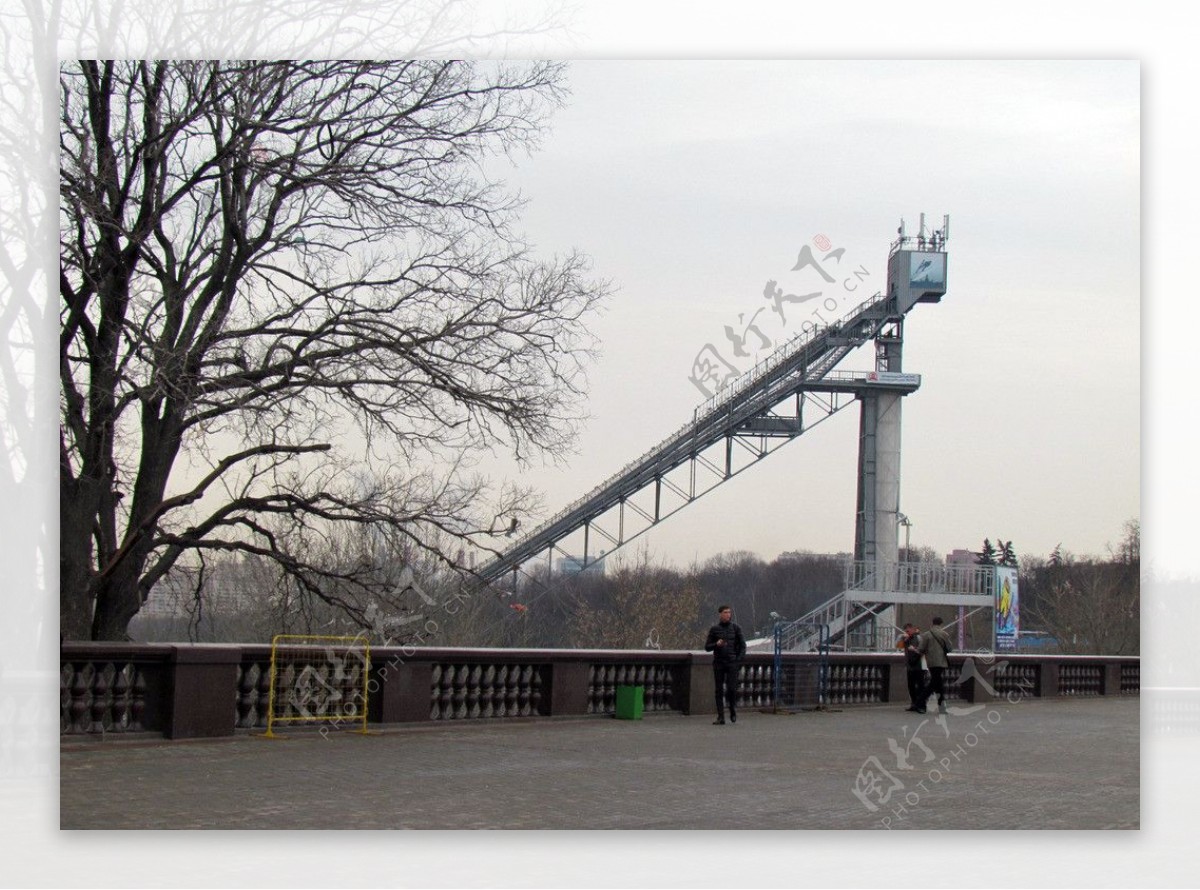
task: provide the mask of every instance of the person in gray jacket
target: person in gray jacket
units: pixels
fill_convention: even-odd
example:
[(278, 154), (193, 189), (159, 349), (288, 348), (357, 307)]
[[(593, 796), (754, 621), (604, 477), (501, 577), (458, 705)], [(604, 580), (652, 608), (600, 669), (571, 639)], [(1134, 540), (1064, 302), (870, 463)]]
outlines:
[(918, 651), (925, 656), (930, 675), (930, 681), (923, 691), (920, 701), (922, 712), (930, 695), (937, 692), (939, 713), (947, 713), (945, 701), (944, 674), (949, 665), (947, 657), (953, 649), (949, 636), (943, 628), (941, 617), (934, 617), (929, 631), (921, 633)]

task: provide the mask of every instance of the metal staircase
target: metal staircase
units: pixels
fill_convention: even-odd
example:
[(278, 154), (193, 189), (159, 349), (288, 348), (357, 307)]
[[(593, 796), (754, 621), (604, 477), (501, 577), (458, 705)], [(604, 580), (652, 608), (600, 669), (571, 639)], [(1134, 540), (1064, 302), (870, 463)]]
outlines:
[[(944, 565), (939, 563), (847, 561), (845, 568), (845, 589), (834, 597), (792, 622), (782, 630), (782, 638), (787, 640), (792, 652), (818, 651), (821, 646), (840, 651), (889, 650), (898, 629), (887, 618), (886, 611), (899, 602), (971, 606), (974, 610), (993, 606), (995, 567), (980, 565)], [(824, 637), (815, 630), (803, 631), (818, 627), (828, 627)], [(884, 621), (886, 626), (871, 625), (878, 620)]]
[[(790, 651), (799, 652), (815, 651), (822, 645), (830, 650), (847, 651), (852, 648), (852, 637), (892, 604), (885, 602), (865, 602), (851, 598), (848, 588), (791, 623), (795, 631), (788, 627), (782, 631), (783, 638), (790, 643)], [(825, 628), (823, 635), (815, 630), (804, 634), (804, 629), (814, 627)], [(876, 645), (868, 645), (862, 648), (883, 648), (876, 639), (871, 641)], [(870, 637), (877, 637), (877, 628), (871, 627)]]

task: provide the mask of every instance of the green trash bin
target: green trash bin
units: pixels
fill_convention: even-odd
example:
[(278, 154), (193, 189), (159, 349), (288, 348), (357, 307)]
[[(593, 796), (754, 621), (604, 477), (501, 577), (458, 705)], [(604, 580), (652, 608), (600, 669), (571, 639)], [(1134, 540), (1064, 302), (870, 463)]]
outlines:
[(615, 716), (619, 719), (638, 720), (642, 719), (644, 707), (644, 686), (618, 685), (616, 691)]

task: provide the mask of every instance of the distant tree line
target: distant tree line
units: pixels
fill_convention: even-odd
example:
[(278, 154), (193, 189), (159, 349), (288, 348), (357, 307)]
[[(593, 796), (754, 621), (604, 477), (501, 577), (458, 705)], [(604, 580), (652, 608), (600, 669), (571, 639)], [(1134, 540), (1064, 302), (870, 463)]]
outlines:
[[(205, 577), (181, 579), (175, 601), (180, 614), (145, 613), (131, 623), (131, 636), (143, 641), (262, 642), (275, 633), (353, 634), (365, 630), (377, 641), (453, 646), (698, 649), (719, 605), (727, 602), (749, 636), (770, 634), (776, 616), (796, 618), (842, 591), (844, 580), (841, 556), (800, 552), (785, 553), (769, 561), (745, 551), (725, 552), (684, 570), (659, 564), (645, 551), (610, 560), (606, 571), (565, 575), (542, 570), (520, 577), (515, 590), (503, 585), (463, 597), (459, 579), (432, 562), (409, 565), (375, 552), (379, 571), (399, 581), (409, 576), (420, 590), (407, 610), (394, 614), (378, 613), (361, 622), (320, 597), (302, 595), (289, 585), (275, 583), (271, 566), (242, 556), (208, 564)], [(330, 552), (326, 558), (345, 561), (346, 554)], [(433, 632), (423, 632), (427, 621), (437, 622)]]
[[(384, 544), (360, 538), (309, 556), (316, 563), (370, 562), (410, 607), (399, 611), (367, 610), (362, 621), (332, 603), (282, 582), (269, 561), (233, 556), (206, 566), (202, 573), (178, 582), (178, 615), (142, 614), (130, 625), (133, 638), (146, 641), (266, 642), (274, 633), (369, 634), (375, 643), (489, 647), (675, 649), (698, 649), (719, 604), (729, 603), (748, 636), (768, 636), (777, 617), (795, 620), (840, 592), (844, 588), (843, 556), (790, 551), (768, 561), (744, 550), (722, 553), (684, 569), (662, 565), (645, 550), (610, 558), (606, 570), (566, 575), (543, 568), (519, 577), (515, 589), (502, 583), (486, 591), (464, 594), (460, 577), (423, 552), (391, 553)], [(1075, 555), (1058, 546), (1046, 557), (1022, 556), (1018, 568), (1022, 634), (1049, 639), (1048, 650), (1072, 654), (1138, 654), (1140, 627), (1140, 525), (1133, 519), (1125, 524), (1122, 540), (1103, 557)], [(1011, 541), (992, 549), (994, 565), (1017, 563)], [(971, 620), (971, 639), (989, 639), (987, 612)], [(920, 557), (935, 562), (937, 553), (923, 546)]]
[(1106, 557), (1076, 556), (1057, 545), (1047, 558), (1025, 557), (1018, 575), (1023, 631), (1042, 631), (1055, 641), (1055, 647), (1064, 654), (1140, 655), (1140, 522), (1130, 519), (1124, 525), (1122, 538), (1115, 547), (1111, 546)]

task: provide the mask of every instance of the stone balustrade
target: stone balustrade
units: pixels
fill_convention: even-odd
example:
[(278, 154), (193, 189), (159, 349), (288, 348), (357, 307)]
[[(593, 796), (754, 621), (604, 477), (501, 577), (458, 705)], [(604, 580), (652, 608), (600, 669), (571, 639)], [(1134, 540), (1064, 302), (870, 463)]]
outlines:
[[(646, 713), (711, 714), (715, 711), (711, 656), (700, 652), (676, 651), (472, 649), (373, 647), (367, 691), (369, 724), (402, 724), (438, 721), (602, 716), (614, 713), (617, 686), (636, 685), (645, 690)], [(60, 659), (60, 731), (62, 737), (118, 737), (150, 733), (172, 738), (212, 737), (266, 729), (271, 696), (270, 646), (64, 643)], [(946, 675), (948, 698), (972, 702), (1000, 699), (1015, 692), (1042, 698), (1139, 694), (1139, 658), (1133, 657), (1009, 655), (984, 656), (955, 653)], [(907, 701), (905, 666), (899, 653), (863, 654), (831, 654), (825, 702), (834, 707)], [(771, 653), (750, 653), (744, 661), (739, 681), (739, 707), (772, 708), (775, 663)], [(785, 654), (787, 665), (816, 666), (816, 654)]]

